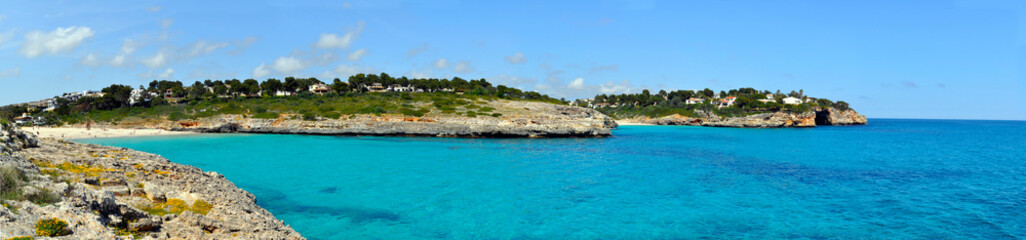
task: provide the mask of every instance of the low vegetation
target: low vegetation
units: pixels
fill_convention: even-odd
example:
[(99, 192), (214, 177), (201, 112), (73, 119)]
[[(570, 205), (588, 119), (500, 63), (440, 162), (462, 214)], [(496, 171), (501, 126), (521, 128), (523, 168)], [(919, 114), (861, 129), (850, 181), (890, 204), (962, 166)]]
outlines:
[(62, 220), (55, 218), (49, 219), (43, 219), (38, 221), (35, 226), (36, 235), (40, 236), (51, 237), (69, 235), (70, 231), (67, 229), (68, 223)]
[(196, 200), (190, 205), (185, 203), (183, 200), (173, 198), (161, 203), (154, 203), (150, 205), (138, 206), (138, 208), (152, 215), (156, 215), (163, 216), (169, 214), (180, 214), (185, 211), (190, 211), (198, 214), (205, 215), (212, 209), (212, 205), (202, 200)]
[[(646, 117), (659, 117), (677, 114), (690, 117), (698, 117), (697, 111), (702, 111), (728, 117), (739, 116), (771, 112), (805, 112), (820, 107), (834, 107), (844, 110), (848, 110), (848, 104), (842, 101), (834, 102), (827, 99), (807, 97), (802, 90), (795, 91), (785, 94), (778, 90), (774, 93), (768, 90), (760, 91), (753, 88), (741, 88), (717, 93), (709, 88), (700, 91), (682, 90), (668, 92), (663, 89), (654, 94), (647, 90), (637, 94), (628, 94), (610, 95), (602, 94), (586, 101), (576, 101), (576, 105), (584, 107), (591, 107), (605, 114), (615, 118)], [(797, 102), (788, 103), (784, 99), (792, 99)]]
[(525, 91), (501, 85), (494, 86), (485, 79), (465, 80), (457, 77), (450, 79), (409, 79), (405, 77), (395, 78), (385, 73), (378, 74), (358, 74), (349, 78), (347, 82), (337, 79), (330, 83), (324, 83), (315, 78), (299, 78), (287, 77), (284, 81), (269, 79), (261, 83), (254, 79), (238, 80), (197, 81), (189, 87), (178, 81), (152, 81), (148, 87), (141, 86), (137, 89), (123, 85), (112, 85), (93, 95), (70, 97), (55, 97), (56, 107), (51, 111), (43, 111), (21, 105), (0, 107), (0, 119), (10, 119), (25, 112), (44, 119), (44, 125), (55, 125), (94, 122), (118, 122), (124, 120), (164, 119), (174, 121), (203, 118), (224, 114), (241, 114), (260, 119), (276, 119), (282, 117), (307, 120), (336, 119), (347, 115), (362, 114), (395, 114), (418, 117), (431, 113), (470, 116), (502, 116), (493, 108), (480, 106), (488, 101), (505, 100), (539, 101), (560, 104), (568, 104), (565, 100), (557, 99), (532, 91)]
[(60, 201), (60, 197), (56, 194), (46, 189), (37, 189), (28, 193), (23, 190), (29, 180), (24, 171), (11, 166), (0, 168), (0, 200), (4, 207), (8, 207), (7, 201), (28, 201), (40, 205), (56, 203)]

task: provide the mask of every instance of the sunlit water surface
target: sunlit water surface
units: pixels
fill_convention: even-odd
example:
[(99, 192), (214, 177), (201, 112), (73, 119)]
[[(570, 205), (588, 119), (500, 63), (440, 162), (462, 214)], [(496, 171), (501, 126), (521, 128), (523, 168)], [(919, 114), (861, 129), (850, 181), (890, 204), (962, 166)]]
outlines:
[(614, 137), (575, 139), (473, 139), (406, 137), (347, 137), (280, 135), (206, 135), (79, 140), (90, 143), (119, 146), (159, 154), (175, 162), (221, 173), (240, 187), (257, 195), (258, 203), (310, 239), (603, 239), (752, 238), (888, 238), (895, 239), (980, 238), (985, 239), (1026, 238), (1026, 122), (871, 119), (871, 125), (848, 127), (820, 127), (812, 129), (743, 129), (667, 126), (624, 126), (614, 130)]

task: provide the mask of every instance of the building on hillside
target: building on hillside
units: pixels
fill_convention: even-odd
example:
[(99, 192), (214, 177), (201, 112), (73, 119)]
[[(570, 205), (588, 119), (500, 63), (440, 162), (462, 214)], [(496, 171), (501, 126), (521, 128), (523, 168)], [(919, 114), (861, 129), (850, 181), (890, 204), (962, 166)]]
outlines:
[(719, 102), (719, 106), (724, 107), (733, 105), (736, 100), (736, 97), (732, 96), (729, 96), (725, 98), (720, 100)]
[(316, 94), (324, 94), (330, 92), (331, 88), (327, 85), (325, 84), (314, 84), (309, 87), (309, 91)]
[(295, 93), (290, 91), (278, 90), (276, 90), (274, 96), (290, 96), (295, 95)]
[(797, 105), (802, 103), (802, 100), (798, 98), (792, 97), (787, 97), (782, 99), (783, 103), (786, 104)]
[(699, 104), (705, 101), (706, 100), (699, 98), (695, 98), (693, 97), (686, 100), (685, 103), (689, 105), (692, 104)]
[(373, 83), (370, 85), (364, 87), (370, 92), (385, 92), (388, 90), (380, 83)]
[(414, 92), (418, 89), (412, 86), (404, 86), (397, 84), (393, 84), (386, 89), (386, 91), (393, 92)]
[(32, 120), (32, 117), (27, 114), (28, 113), (23, 113), (21, 116), (13, 118), (16, 124), (21, 125), (28, 123)]

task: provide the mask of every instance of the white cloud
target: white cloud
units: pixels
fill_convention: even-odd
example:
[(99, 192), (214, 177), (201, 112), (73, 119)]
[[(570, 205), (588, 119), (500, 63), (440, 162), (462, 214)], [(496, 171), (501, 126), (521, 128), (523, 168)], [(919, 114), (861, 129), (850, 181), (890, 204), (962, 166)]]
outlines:
[(143, 63), (143, 64), (151, 68), (158, 68), (162, 67), (166, 65), (168, 60), (163, 50), (161, 50), (156, 54), (150, 57), (146, 58), (140, 61)]
[(1, 46), (6, 42), (12, 38), (13, 38), (14, 34), (14, 29), (10, 29), (10, 30), (4, 32), (0, 32), (0, 46)]
[(330, 71), (326, 71), (321, 77), (327, 79), (332, 79), (336, 77), (343, 78), (341, 79), (346, 79), (350, 76), (355, 75), (361, 73), (371, 73), (375, 72), (374, 68), (368, 67), (355, 66), (345, 65), (340, 65)]
[(611, 65), (607, 65), (592, 67), (590, 70), (590, 72), (595, 73), (593, 72), (606, 71), (617, 71), (618, 69), (618, 65), (614, 64), (609, 64)]
[(92, 67), (98, 66), (100, 63), (95, 54), (90, 53), (83, 57), (79, 62), (79, 64)]
[(150, 6), (152, 7), (147, 7), (146, 10), (150, 12), (158, 12), (162, 10), (162, 7), (160, 6)]
[(604, 84), (600, 85), (599, 92), (606, 94), (620, 94), (629, 92), (633, 89), (631, 85), (628, 80), (624, 80), (619, 83), (614, 83), (613, 81), (609, 81)]
[(252, 77), (255, 78), (260, 78), (266, 76), (270, 74), (270, 70), (267, 69), (265, 65), (266, 64), (261, 64), (261, 65), (254, 69), (252, 73)]
[(364, 21), (359, 21), (355, 30), (346, 33), (341, 37), (337, 34), (330, 34), (326, 33), (322, 34), (316, 44), (316, 48), (348, 48), (351, 44), (357, 40), (365, 25)]
[(187, 52), (186, 57), (190, 58), (202, 55), (206, 55), (211, 53), (219, 49), (225, 48), (229, 46), (229, 43), (209, 43), (203, 40), (200, 40), (196, 42), (187, 47)]
[(570, 89), (577, 90), (583, 90), (585, 86), (584, 87), (584, 82), (583, 78), (576, 78), (569, 84), (566, 86)]
[(21, 54), (27, 57), (32, 58), (48, 53), (50, 54), (65, 53), (73, 50), (86, 40), (91, 38), (96, 33), (88, 27), (80, 27), (74, 26), (66, 28), (59, 28), (50, 32), (34, 31), (25, 35), (25, 42), (21, 49)]
[(438, 69), (442, 69), (447, 68), (449, 64), (445, 58), (440, 58), (433, 63), (434, 68)]
[(294, 57), (280, 57), (272, 63), (271, 68), (280, 73), (287, 74), (292, 74), (309, 67), (304, 64), (298, 59)]
[(164, 19), (160, 21), (161, 27), (161, 28), (166, 29), (170, 27), (174, 22), (174, 19), (168, 18), (169, 19)]
[(363, 57), (366, 53), (366, 49), (361, 49), (363, 48), (356, 50), (347, 56), (347, 60), (352, 61), (357, 61)]
[(433, 74), (427, 71), (422, 71), (412, 70), (406, 73), (406, 75), (410, 77), (410, 78), (419, 79), (433, 78), (435, 76)]
[(489, 79), (490, 81), (494, 80), (496, 84), (511, 86), (515, 86), (532, 85), (538, 82), (535, 78), (527, 78), (507, 75), (503, 74)]
[(431, 47), (426, 43), (422, 45), (408, 50), (408, 57), (412, 57), (428, 50)]
[(129, 61), (127, 60), (127, 56), (123, 54), (119, 54), (114, 57), (110, 60), (110, 64), (113, 66), (121, 67), (122, 66), (127, 66), (129, 65)]
[(238, 55), (246, 51), (252, 44), (256, 43), (259, 39), (259, 38), (254, 36), (250, 36), (241, 40), (237, 40), (232, 42), (233, 49), (228, 52), (228, 54), (233, 55)]
[(505, 56), (506, 61), (513, 64), (517, 64), (526, 62), (527, 60), (522, 52), (516, 52), (514, 55), (510, 56)]
[(172, 79), (174, 72), (174, 70), (170, 68), (168, 68), (162, 73), (158, 75), (158, 78), (163, 79)]
[(352, 4), (348, 2), (346, 2), (342, 4), (342, 6), (344, 9), (348, 9), (352, 7)]
[(142, 46), (142, 44), (136, 41), (134, 41), (130, 39), (125, 39), (120, 49), (120, 53), (127, 54), (131, 54), (140, 47)]
[(454, 65), (453, 69), (455, 72), (466, 73), (473, 72), (474, 70), (471, 66), (470, 68), (470, 63), (465, 61), (459, 61)]
[(12, 78), (20, 76), (21, 72), (20, 73), (20, 68), (16, 67), (14, 68), (12, 68), (0, 71), (0, 78)]

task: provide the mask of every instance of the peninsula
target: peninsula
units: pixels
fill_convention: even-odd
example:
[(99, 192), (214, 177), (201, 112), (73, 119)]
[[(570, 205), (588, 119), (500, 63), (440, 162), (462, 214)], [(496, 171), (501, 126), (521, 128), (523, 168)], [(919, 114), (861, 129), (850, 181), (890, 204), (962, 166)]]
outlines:
[(863, 125), (868, 123), (866, 117), (851, 109), (846, 102), (806, 96), (803, 90), (795, 91), (785, 94), (779, 90), (772, 92), (768, 90), (760, 91), (753, 88), (743, 88), (717, 92), (707, 88), (702, 90), (686, 90), (668, 91), (662, 90), (654, 94), (646, 90), (638, 94), (598, 95), (593, 98), (574, 101), (573, 105), (594, 109), (625, 123), (661, 125), (687, 125), (721, 127), (756, 128), (805, 127), (832, 125)]
[(568, 105), (567, 101), (531, 91), (525, 91), (500, 85), (494, 86), (484, 79), (468, 81), (457, 77), (450, 79), (422, 79), (396, 78), (383, 74), (357, 74), (344, 81), (336, 78), (330, 84), (311, 78), (268, 79), (262, 82), (253, 79), (237, 80), (197, 81), (189, 87), (178, 81), (154, 81), (138, 88), (122, 85), (113, 85), (97, 92), (90, 91), (68, 94), (35, 102), (4, 107), (0, 112), (16, 116), (13, 120), (43, 125), (55, 125), (82, 128), (126, 129), (162, 129), (175, 131), (339, 135), (379, 135), (465, 137), (596, 137), (609, 136), (616, 125), (615, 121), (596, 110)]

